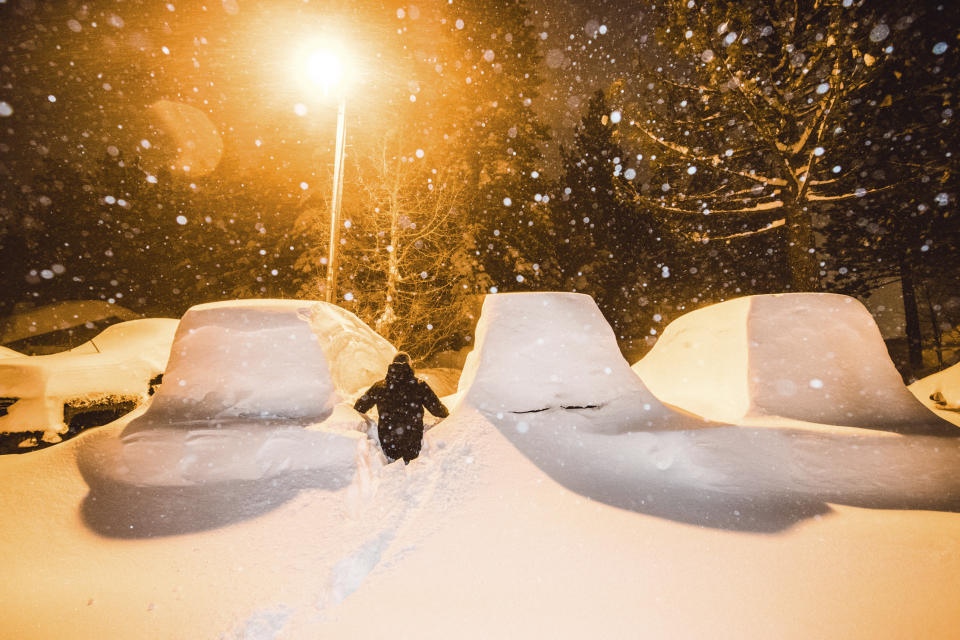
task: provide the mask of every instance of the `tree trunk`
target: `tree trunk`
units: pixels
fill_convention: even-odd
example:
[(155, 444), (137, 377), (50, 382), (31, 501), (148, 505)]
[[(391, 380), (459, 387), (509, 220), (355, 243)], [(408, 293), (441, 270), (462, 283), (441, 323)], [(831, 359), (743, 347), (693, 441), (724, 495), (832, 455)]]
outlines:
[(399, 248), (400, 243), (399, 230), (399, 213), (395, 204), (392, 206), (391, 217), (390, 245), (393, 249), (389, 252), (388, 261), (388, 268), (386, 294), (386, 309), (389, 310), (391, 322), (395, 319), (395, 314), (393, 310), (397, 302), (398, 286), (400, 278), (399, 265)]
[(819, 269), (815, 252), (815, 244), (810, 214), (804, 208), (800, 203), (785, 205), (785, 222), (787, 229), (787, 257), (790, 276), (790, 287), (792, 291), (819, 291)]
[(916, 291), (912, 271), (906, 253), (901, 253), (899, 262), (902, 293), (905, 315), (905, 329), (908, 347), (908, 360), (910, 378), (916, 377), (922, 369), (922, 337)]
[(385, 300), (383, 312), (376, 322), (377, 329), (380, 334), (389, 340), (393, 338), (392, 326), (396, 319), (396, 308), (400, 277), (399, 264), (400, 232), (399, 220), (400, 212), (400, 200), (399, 196), (400, 186), (399, 177), (401, 173), (398, 167), (394, 174), (394, 181), (389, 195), (390, 219), (390, 225)]
[(396, 309), (400, 277), (399, 263), (400, 233), (401, 197), (400, 199), (402, 169), (399, 165), (399, 161), (392, 167), (384, 155), (383, 164), (383, 175), (392, 175), (392, 181), (389, 187), (387, 205), (390, 218), (390, 229), (388, 238), (385, 292), (383, 311), (376, 319), (374, 325), (377, 332), (386, 339), (391, 341), (395, 339), (392, 328), (397, 318)]

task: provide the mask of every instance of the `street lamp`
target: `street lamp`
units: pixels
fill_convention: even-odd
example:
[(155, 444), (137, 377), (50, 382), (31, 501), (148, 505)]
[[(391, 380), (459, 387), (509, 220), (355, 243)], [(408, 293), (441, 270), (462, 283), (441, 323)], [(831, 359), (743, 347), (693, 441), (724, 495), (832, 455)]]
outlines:
[(346, 102), (341, 80), (342, 68), (340, 58), (330, 50), (317, 50), (309, 55), (306, 62), (306, 74), (312, 84), (323, 91), (325, 95), (332, 91), (336, 93), (338, 98), (338, 112), (333, 179), (331, 199), (330, 240), (327, 268), (325, 299), (328, 303), (336, 301), (337, 262), (337, 250), (339, 242), (340, 217), (343, 186), (343, 160), (345, 140), (345, 112)]

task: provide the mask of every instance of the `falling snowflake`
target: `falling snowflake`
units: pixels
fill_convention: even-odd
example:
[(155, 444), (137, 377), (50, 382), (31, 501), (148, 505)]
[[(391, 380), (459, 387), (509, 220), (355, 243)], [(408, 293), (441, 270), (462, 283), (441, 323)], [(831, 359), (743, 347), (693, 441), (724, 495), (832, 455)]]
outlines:
[(868, 38), (873, 42), (880, 42), (888, 36), (890, 32), (890, 28), (884, 23), (878, 23), (871, 31)]

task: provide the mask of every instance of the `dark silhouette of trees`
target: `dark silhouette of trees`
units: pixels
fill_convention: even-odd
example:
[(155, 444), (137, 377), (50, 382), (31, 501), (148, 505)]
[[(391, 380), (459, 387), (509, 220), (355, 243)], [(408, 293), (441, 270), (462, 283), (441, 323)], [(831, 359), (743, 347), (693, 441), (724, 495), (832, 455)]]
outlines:
[(641, 65), (641, 94), (629, 110), (631, 135), (657, 165), (663, 181), (637, 190), (637, 200), (680, 218), (698, 218), (702, 236), (712, 241), (765, 233), (775, 238), (776, 252), (786, 258), (792, 290), (815, 290), (821, 287), (814, 214), (828, 203), (848, 202), (895, 186), (887, 179), (866, 179), (837, 160), (859, 155), (866, 140), (847, 130), (848, 122), (859, 115), (854, 105), (868, 96), (884, 74), (888, 29), (881, 16), (842, 0), (695, 3), (676, 0), (663, 5), (662, 21), (648, 53), (655, 62)]
[(589, 102), (571, 146), (562, 150), (562, 176), (553, 191), (554, 196), (550, 204), (559, 288), (590, 294), (594, 298), (621, 340), (649, 332), (653, 317), (673, 294), (673, 286), (682, 267), (682, 258), (678, 254), (672, 237), (651, 212), (621, 197), (636, 173), (616, 138), (617, 124), (611, 121), (612, 112), (603, 91), (597, 91)]
[(472, 242), (476, 291), (534, 289), (541, 276), (541, 260), (549, 257), (550, 244), (547, 240), (547, 211), (540, 203), (547, 188), (543, 175), (541, 148), (549, 137), (534, 108), (540, 85), (539, 64), (541, 59), (528, 7), (523, 0), (469, 0), (450, 5), (446, 16), (451, 42), (446, 68), (457, 119), (455, 134), (460, 153), (457, 163), (466, 178), (465, 195)]
[(954, 113), (960, 93), (960, 66), (956, 55), (947, 55), (954, 32), (941, 7), (916, 6), (887, 18), (888, 38), (894, 54), (874, 63), (884, 69), (875, 82), (848, 106), (852, 116), (845, 124), (845, 134), (864, 142), (858, 153), (828, 158), (828, 162), (858, 176), (866, 184), (886, 183), (888, 187), (871, 191), (852, 201), (841, 202), (823, 209), (823, 245), (826, 256), (829, 288), (862, 295), (886, 283), (899, 282), (904, 303), (909, 372), (918, 376), (924, 369), (922, 316), (929, 316), (926, 333), (937, 344), (943, 319), (958, 319), (942, 315), (954, 296), (943, 283), (956, 282), (960, 272), (960, 219), (957, 213), (957, 159), (958, 137)]

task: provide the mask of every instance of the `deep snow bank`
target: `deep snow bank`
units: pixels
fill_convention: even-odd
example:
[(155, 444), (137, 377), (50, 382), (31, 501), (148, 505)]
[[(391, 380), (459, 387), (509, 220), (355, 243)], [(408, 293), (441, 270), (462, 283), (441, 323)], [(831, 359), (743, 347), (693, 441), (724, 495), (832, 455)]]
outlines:
[(143, 318), (118, 323), (108, 327), (93, 338), (69, 350), (68, 353), (125, 353), (132, 356), (145, 354), (161, 363), (161, 371), (166, 365), (179, 321), (171, 318)]
[(384, 377), (388, 365), (396, 353), (395, 347), (352, 313), (333, 304), (322, 302), (311, 303), (308, 319), (310, 326), (326, 357), (334, 386), (344, 400), (353, 400), (375, 382)]
[(714, 420), (741, 423), (779, 417), (826, 424), (882, 429), (911, 434), (960, 435), (959, 431), (932, 414), (910, 394), (890, 360), (876, 324), (861, 303), (847, 296), (817, 293), (746, 296), (687, 313), (670, 324), (649, 354), (632, 367), (659, 399)]
[[(222, 491), (230, 491), (230, 486), (247, 481), (258, 481), (295, 473), (323, 471), (326, 485), (336, 488), (350, 484), (358, 468), (378, 464), (365, 435), (357, 431), (322, 428), (305, 428), (301, 426), (249, 421), (220, 422), (218, 428), (170, 429), (157, 428), (136, 432), (125, 437), (105, 437), (87, 440), (77, 460), (80, 471), (95, 494), (124, 487), (175, 487), (220, 486)], [(137, 490), (135, 500), (142, 500), (146, 494)], [(264, 493), (272, 493), (270, 485), (264, 485)]]
[(15, 350), (6, 347), (0, 346), (0, 359), (4, 359), (14, 357), (22, 357), (25, 355)]
[[(428, 434), (425, 455), (406, 466), (399, 462), (375, 471), (369, 486), (336, 487), (303, 475), (260, 484), (260, 492), (243, 483), (162, 491), (149, 488), (117, 494), (88, 491), (72, 460), (82, 444), (116, 435), (116, 425), (90, 431), (58, 447), (0, 460), (0, 475), (7, 489), (0, 494), (0, 551), (5, 559), (0, 601), (5, 602), (3, 630), (11, 638), (195, 637), (200, 638), (381, 638), (385, 621), (403, 619), (415, 610), (418, 621), (397, 637), (446, 638), (532, 637), (569, 638), (648, 636), (670, 638), (951, 637), (960, 620), (954, 597), (960, 584), (960, 516), (950, 513), (797, 505), (781, 497), (763, 501), (763, 491), (791, 482), (789, 463), (797, 446), (807, 464), (824, 455), (818, 478), (829, 495), (871, 486), (873, 472), (882, 469), (863, 440), (854, 466), (845, 465), (850, 448), (816, 454), (813, 442), (771, 432), (736, 428), (630, 435), (650, 458), (635, 466), (632, 454), (621, 462), (620, 437), (591, 435), (571, 471), (611, 472), (580, 490), (632, 493), (626, 508), (614, 508), (571, 491), (556, 482), (501, 435), (505, 428), (470, 409), (458, 412)], [(906, 482), (933, 483), (957, 465), (957, 457), (932, 459), (920, 451), (904, 459)], [(552, 431), (530, 428), (526, 435), (541, 439), (547, 457), (554, 440)], [(870, 442), (902, 443), (912, 439), (872, 432)], [(28, 553), (40, 543), (53, 552)], [(572, 423), (559, 424), (572, 437)]]
[(955, 472), (960, 461), (960, 441), (927, 436), (909, 436), (840, 427), (804, 428), (724, 426), (709, 429), (604, 433), (589, 423), (599, 416), (561, 415), (546, 412), (529, 415), (504, 414), (490, 419), (501, 432), (541, 469), (569, 489), (592, 499), (629, 510), (707, 526), (742, 530), (774, 531), (826, 510), (826, 502), (875, 508), (959, 510), (960, 506), (960, 479)]
[(486, 296), (476, 331), (475, 349), (468, 355), (458, 388), (462, 401), (485, 412), (524, 413), (561, 410), (588, 411), (616, 407), (617, 420), (591, 423), (601, 428), (619, 431), (625, 429), (692, 428), (704, 425), (701, 420), (672, 410), (658, 401), (630, 369), (619, 350), (612, 330), (591, 297), (576, 293), (509, 293)]
[[(302, 429), (281, 420), (213, 420), (207, 430), (152, 430), (131, 435), (124, 451), (120, 421), (43, 451), (0, 459), (0, 547), (7, 579), (0, 582), (5, 634), (16, 638), (188, 637), (380, 638), (388, 621), (418, 617), (409, 634), (421, 638), (557, 637), (651, 637), (794, 638), (951, 637), (960, 616), (954, 601), (960, 580), (960, 515), (912, 509), (956, 509), (960, 495), (960, 441), (833, 428), (804, 430), (734, 428), (633, 432), (632, 404), (611, 402), (594, 410), (550, 409), (529, 414), (459, 408), (425, 437), (424, 454), (414, 462), (367, 468), (346, 442), (364, 446), (357, 435), (307, 445), (314, 425)], [(896, 507), (896, 511), (830, 506), (824, 500), (863, 507)], [(54, 552), (23, 553), (41, 543)], [(387, 634), (408, 635), (396, 625)]]

